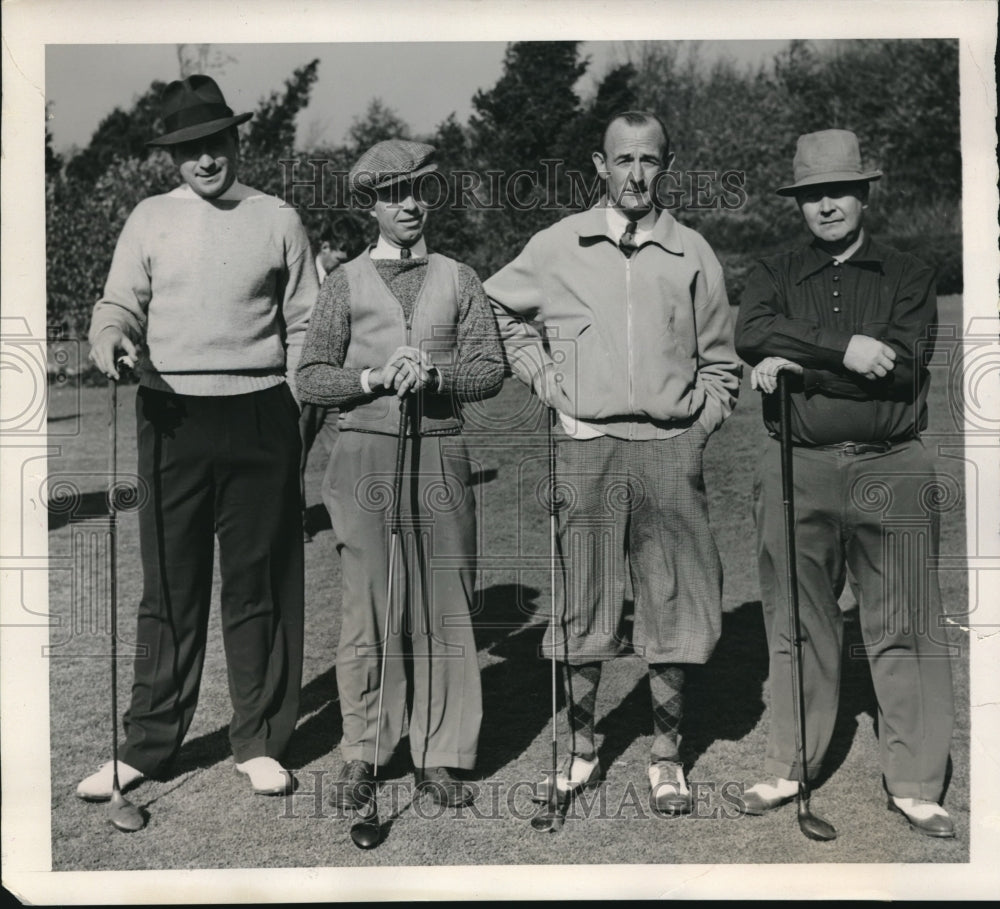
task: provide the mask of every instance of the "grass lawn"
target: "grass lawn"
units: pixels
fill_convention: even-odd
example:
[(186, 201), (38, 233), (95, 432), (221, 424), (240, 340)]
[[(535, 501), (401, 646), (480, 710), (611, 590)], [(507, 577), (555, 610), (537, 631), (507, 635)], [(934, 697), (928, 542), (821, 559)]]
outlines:
[[(608, 778), (591, 803), (578, 803), (559, 836), (533, 832), (526, 789), (550, 764), (550, 668), (537, 654), (548, 608), (548, 520), (534, 493), (546, 467), (543, 413), (517, 382), (509, 381), (499, 397), (471, 411), (468, 439), (476, 473), (482, 555), (476, 630), (484, 694), (484, 718), (475, 780), (481, 791), (475, 809), (443, 812), (428, 801), (413, 802), (408, 758), (398, 759), (384, 775), (383, 812), (389, 819), (383, 844), (367, 853), (352, 846), (348, 819), (324, 802), (322, 790), (339, 775), (340, 716), (333, 665), (340, 624), (340, 574), (334, 536), (318, 496), (326, 453), (315, 451), (306, 480), (315, 540), (306, 546), (306, 649), (302, 716), (286, 757), (301, 786), (287, 799), (256, 798), (233, 767), (227, 736), (230, 707), (217, 610), (213, 614), (198, 712), (170, 780), (145, 783), (129, 795), (151, 817), (145, 831), (126, 837), (108, 825), (106, 807), (80, 802), (73, 793), (78, 781), (110, 756), (106, 589), (102, 581), (99, 525), (106, 471), (106, 390), (52, 387), (49, 403), (51, 496), (59, 480), (75, 484), (83, 493), (74, 502), (50, 503), (50, 610), (58, 622), (51, 631), (52, 869), (56, 870), (236, 868), (502, 864), (966, 862), (969, 854), (968, 653), (965, 631), (951, 631), (961, 653), (954, 661), (958, 721), (952, 746), (953, 771), (945, 802), (956, 822), (958, 837), (946, 842), (923, 839), (885, 808), (873, 723), (874, 703), (865, 659), (847, 658), (835, 738), (812, 807), (835, 824), (841, 836), (830, 844), (805, 840), (790, 806), (761, 818), (737, 816), (739, 786), (760, 778), (769, 719), (766, 650), (757, 583), (750, 507), (753, 471), (764, 440), (759, 399), (746, 378), (738, 410), (708, 444), (705, 471), (714, 528), (726, 571), (723, 637), (710, 663), (698, 671), (689, 688), (684, 754), (700, 799), (695, 815), (669, 821), (650, 813), (645, 770), (652, 731), (644, 663), (630, 656), (607, 665), (598, 701), (600, 747)], [(124, 711), (132, 677), (130, 650), (141, 583), (135, 512), (119, 519), (120, 705)], [(123, 474), (134, 469), (134, 387), (120, 390), (120, 461)], [(931, 431), (955, 432), (943, 368), (933, 373)], [(965, 554), (964, 501), (944, 513), (942, 554)], [(946, 604), (966, 603), (966, 575), (945, 571), (941, 577)], [(962, 482), (963, 462), (953, 455), (940, 457), (940, 469)], [(942, 321), (960, 322), (961, 299), (941, 300)], [(858, 643), (857, 623), (848, 622), (848, 645)]]

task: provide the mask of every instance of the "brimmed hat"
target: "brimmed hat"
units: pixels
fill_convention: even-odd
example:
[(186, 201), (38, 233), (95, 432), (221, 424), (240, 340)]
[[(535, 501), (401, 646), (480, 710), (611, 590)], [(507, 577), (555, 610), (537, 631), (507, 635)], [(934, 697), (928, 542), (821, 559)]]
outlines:
[(162, 146), (182, 143), (212, 135), (249, 120), (254, 114), (246, 113), (236, 115), (226, 103), (221, 90), (211, 77), (203, 75), (192, 75), (185, 79), (171, 82), (164, 91), (162, 102), (162, 117), (166, 133), (147, 142), (148, 146)]
[(406, 180), (411, 180), (438, 169), (437, 164), (432, 160), (436, 150), (432, 145), (412, 141), (395, 139), (378, 142), (364, 153), (347, 174), (350, 190), (366, 189), (379, 190)]
[(857, 136), (849, 130), (829, 129), (802, 135), (798, 139), (797, 147), (793, 162), (794, 183), (775, 190), (778, 195), (790, 196), (803, 187), (827, 183), (870, 181), (877, 180), (883, 175), (880, 170), (862, 171), (860, 150)]

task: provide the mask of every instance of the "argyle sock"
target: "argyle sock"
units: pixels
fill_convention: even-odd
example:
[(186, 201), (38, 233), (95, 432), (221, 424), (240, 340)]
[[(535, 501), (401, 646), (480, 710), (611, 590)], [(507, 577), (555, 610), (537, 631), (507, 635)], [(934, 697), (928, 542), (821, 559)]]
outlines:
[(582, 665), (565, 665), (564, 680), (568, 719), (570, 731), (570, 752), (590, 762), (597, 757), (594, 729), (595, 723), (596, 696), (601, 674), (601, 664), (596, 662)]
[(649, 677), (655, 735), (651, 751), (651, 762), (662, 761), (678, 762), (680, 758), (679, 753), (680, 725), (683, 713), (684, 666), (675, 664), (649, 664)]

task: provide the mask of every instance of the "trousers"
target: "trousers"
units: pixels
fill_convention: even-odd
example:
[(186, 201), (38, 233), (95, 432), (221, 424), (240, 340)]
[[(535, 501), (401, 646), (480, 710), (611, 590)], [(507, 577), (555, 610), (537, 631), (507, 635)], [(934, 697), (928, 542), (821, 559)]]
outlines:
[[(604, 436), (588, 440), (558, 439), (557, 448), (558, 547), (561, 569), (556, 597), (565, 609), (559, 630), (549, 628), (542, 647), (548, 655), (554, 643), (558, 660), (574, 665), (614, 658), (629, 646), (649, 663), (703, 663), (708, 660), (721, 633), (722, 566), (709, 521), (702, 465), (707, 432), (697, 421), (687, 432), (664, 440), (630, 441)], [(634, 598), (634, 626), (630, 636), (623, 626), (626, 579), (630, 579)]]
[[(475, 767), (482, 708), (480, 674), (471, 617), (477, 547), (475, 501), (466, 446), (461, 436), (430, 436), (407, 439), (401, 518), (394, 569), (392, 610), (386, 627), (390, 535), (389, 522), (397, 444), (395, 436), (357, 431), (340, 431), (324, 480), (323, 499), (330, 513), (342, 566), (343, 608), (336, 672), (343, 724), (342, 757), (385, 764), (401, 741), (407, 721), (411, 757), (416, 768), (440, 766), (467, 769)], [(374, 755), (382, 661), (385, 669), (378, 757)]]
[[(817, 774), (831, 739), (838, 708), (843, 642), (843, 617), (837, 601), (849, 569), (859, 601), (860, 627), (878, 705), (877, 716), (880, 760), (888, 791), (894, 796), (938, 800), (943, 790), (954, 718), (949, 644), (942, 624), (939, 586), (927, 560), (937, 555), (940, 517), (934, 502), (937, 487), (933, 462), (921, 442), (915, 439), (883, 452), (854, 455), (804, 448), (794, 448), (795, 531), (802, 645), (808, 776)], [(770, 658), (769, 688), (771, 717), (764, 771), (788, 779), (801, 779), (793, 710), (792, 663), (794, 656), (788, 609), (784, 519), (779, 443), (767, 442), (753, 491), (761, 591)]]
[(298, 490), (299, 439), (298, 408), (285, 384), (239, 396), (211, 397), (186, 396), (140, 388), (136, 401), (139, 479), (149, 497), (138, 513), (144, 590), (139, 606), (134, 684), (124, 722), (126, 736), (119, 758), (149, 775), (155, 775), (175, 758), (194, 715), (200, 687), (212, 593), (215, 536), (219, 542), (221, 624), (233, 713), (228, 731), (233, 754), (239, 763), (259, 756), (281, 757), (297, 721), (302, 671), (304, 578)]

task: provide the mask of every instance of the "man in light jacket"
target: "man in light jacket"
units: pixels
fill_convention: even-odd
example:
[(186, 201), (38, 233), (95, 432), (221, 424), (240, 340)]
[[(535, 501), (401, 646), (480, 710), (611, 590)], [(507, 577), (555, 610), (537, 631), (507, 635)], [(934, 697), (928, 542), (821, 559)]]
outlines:
[(562, 430), (557, 455), (559, 482), (569, 489), (569, 504), (560, 513), (559, 542), (565, 589), (560, 627), (548, 629), (546, 644), (563, 664), (571, 731), (570, 756), (556, 782), (570, 796), (602, 777), (594, 735), (594, 708), (602, 664), (629, 646), (622, 625), (627, 572), (635, 600), (631, 647), (649, 663), (654, 730), (648, 773), (654, 804), (664, 814), (690, 812), (691, 801), (679, 750), (685, 666), (707, 662), (721, 631), (722, 569), (708, 518), (701, 459), (706, 441), (733, 410), (742, 372), (733, 347), (733, 326), (720, 263), (704, 239), (657, 206), (656, 189), (672, 160), (666, 128), (655, 114), (629, 111), (612, 118), (593, 160), (607, 195), (592, 209), (567, 217), (532, 237), (520, 255), (486, 282), (512, 371), (559, 415)]

